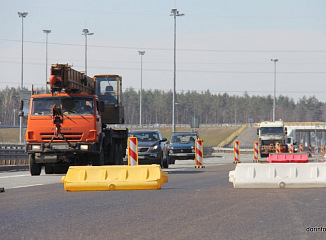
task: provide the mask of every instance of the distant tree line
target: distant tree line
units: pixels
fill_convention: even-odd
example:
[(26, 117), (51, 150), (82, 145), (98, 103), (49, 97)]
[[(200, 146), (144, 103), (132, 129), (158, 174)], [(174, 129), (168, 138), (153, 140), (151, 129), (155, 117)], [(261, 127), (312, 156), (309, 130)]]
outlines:
[[(240, 123), (246, 123), (251, 119), (255, 122), (272, 119), (273, 113), (273, 98), (271, 95), (265, 96), (250, 96), (245, 92), (243, 96), (229, 95), (228, 93), (220, 94), (213, 94), (208, 90), (200, 93), (193, 91), (181, 92), (176, 94), (176, 124), (188, 124), (194, 115), (200, 115), (200, 123), (205, 124)], [(320, 121), (322, 122), (326, 120), (326, 104), (321, 102), (313, 96), (308, 98), (305, 95), (296, 102), (291, 98), (280, 95), (276, 100), (276, 118), (289, 122)], [(172, 124), (172, 103), (173, 91), (166, 92), (161, 90), (143, 90), (142, 97), (142, 124), (152, 124), (156, 123), (165, 124)], [(13, 125), (14, 123), (19, 126), (18, 114), (20, 102), (20, 88), (7, 88), (0, 91), (0, 121), (2, 125)], [(125, 114), (125, 124), (139, 124), (140, 115), (140, 93), (132, 88), (127, 88), (123, 94), (123, 102)]]

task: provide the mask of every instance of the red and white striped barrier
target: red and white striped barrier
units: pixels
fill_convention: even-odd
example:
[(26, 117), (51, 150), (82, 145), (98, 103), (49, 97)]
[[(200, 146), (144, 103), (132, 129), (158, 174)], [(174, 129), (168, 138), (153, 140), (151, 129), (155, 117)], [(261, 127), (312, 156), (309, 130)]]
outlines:
[(303, 144), (300, 144), (299, 147), (299, 152), (302, 153), (303, 151)]
[(195, 158), (196, 164), (195, 168), (204, 168), (203, 163), (203, 141), (199, 139), (198, 138), (195, 142)]
[(254, 143), (254, 161), (257, 162), (259, 161), (259, 144), (256, 140)]
[(316, 144), (314, 147), (314, 154), (317, 155), (318, 155), (318, 146)]
[(238, 140), (235, 140), (233, 144), (234, 150), (234, 163), (239, 163), (240, 161), (240, 144)]
[(280, 143), (276, 142), (275, 145), (275, 151), (276, 153), (280, 153)]
[(138, 141), (136, 137), (129, 137), (128, 140), (128, 165), (131, 166), (138, 165)]
[(289, 147), (289, 153), (293, 153), (293, 144), (290, 144)]
[(312, 146), (310, 144), (308, 148), (310, 156), (312, 155)]
[(320, 148), (320, 155), (323, 156), (324, 156), (324, 145), (321, 145)]

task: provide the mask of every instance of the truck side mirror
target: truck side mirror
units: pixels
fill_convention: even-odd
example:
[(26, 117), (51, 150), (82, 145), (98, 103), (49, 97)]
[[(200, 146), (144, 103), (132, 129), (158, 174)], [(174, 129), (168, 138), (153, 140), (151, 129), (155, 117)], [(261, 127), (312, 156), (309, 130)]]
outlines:
[(20, 117), (24, 116), (24, 114), (23, 107), (24, 103), (22, 99), (20, 102), (20, 110), (19, 115)]
[(100, 107), (99, 111), (102, 112), (106, 111), (105, 110), (105, 106), (104, 101), (100, 101)]

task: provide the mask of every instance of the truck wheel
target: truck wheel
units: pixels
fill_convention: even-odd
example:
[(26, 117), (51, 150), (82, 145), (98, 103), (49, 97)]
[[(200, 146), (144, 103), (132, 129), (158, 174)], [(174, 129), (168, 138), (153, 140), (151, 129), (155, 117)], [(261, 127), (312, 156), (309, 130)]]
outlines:
[(41, 164), (36, 163), (35, 160), (35, 155), (33, 154), (29, 154), (29, 169), (32, 176), (40, 175), (41, 171)]
[(122, 144), (120, 144), (119, 147), (119, 159), (120, 165), (123, 165), (123, 153)]
[(48, 174), (53, 174), (54, 172), (54, 167), (50, 164), (45, 164), (45, 173)]
[(64, 165), (58, 164), (53, 167), (55, 175), (56, 174), (66, 174), (68, 170), (69, 166), (68, 165)]
[[(167, 161), (163, 162), (163, 166), (164, 168), (168, 168), (169, 166), (169, 159), (167, 155), (166, 160)], [(162, 155), (163, 155), (163, 154), (162, 153)], [(163, 156), (162, 157), (163, 159)]]
[(114, 158), (115, 165), (121, 165), (123, 164), (122, 151), (122, 146), (117, 144), (116, 143), (114, 150), (114, 156), (115, 160)]
[(92, 165), (95, 166), (99, 166), (104, 165), (105, 155), (104, 157), (104, 152), (102, 151), (99, 153), (94, 155), (93, 158)]

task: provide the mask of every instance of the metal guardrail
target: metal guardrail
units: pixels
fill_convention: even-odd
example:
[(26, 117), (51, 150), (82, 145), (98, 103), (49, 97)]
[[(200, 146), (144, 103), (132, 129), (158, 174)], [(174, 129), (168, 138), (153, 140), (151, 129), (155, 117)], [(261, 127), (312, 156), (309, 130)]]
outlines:
[(15, 143), (4, 143), (0, 144), (0, 165), (27, 165), (28, 163), (28, 156), (26, 152), (25, 151), (25, 144)]
[[(3, 143), (1, 144), (0, 145), (0, 166), (9, 165), (28, 165), (28, 155), (25, 151), (25, 144), (15, 143)], [(204, 156), (211, 156), (215, 149), (211, 146), (204, 146), (203, 148), (203, 152)]]

